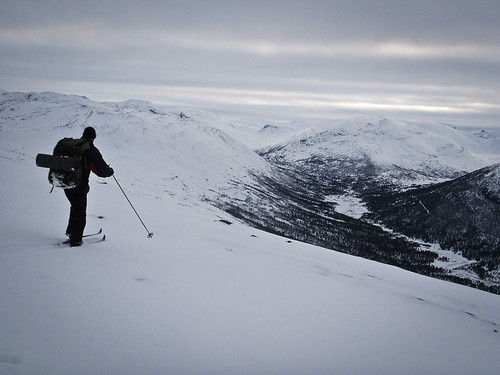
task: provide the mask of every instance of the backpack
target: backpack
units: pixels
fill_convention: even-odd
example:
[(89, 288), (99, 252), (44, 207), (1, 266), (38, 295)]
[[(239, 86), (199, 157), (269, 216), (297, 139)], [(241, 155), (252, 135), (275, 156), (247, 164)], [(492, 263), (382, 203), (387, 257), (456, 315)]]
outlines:
[(38, 154), (36, 160), (36, 166), (50, 168), (48, 177), (49, 182), (55, 187), (60, 187), (64, 189), (74, 188), (80, 184), (86, 167), (85, 158), (85, 151), (91, 148), (88, 140), (84, 139), (62, 138), (56, 145), (52, 155)]

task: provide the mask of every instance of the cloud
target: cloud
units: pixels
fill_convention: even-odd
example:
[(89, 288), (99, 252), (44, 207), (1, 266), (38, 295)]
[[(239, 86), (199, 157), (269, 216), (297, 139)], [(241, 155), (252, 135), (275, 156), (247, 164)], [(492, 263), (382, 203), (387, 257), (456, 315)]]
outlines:
[(43, 2), (18, 0), (0, 3), (0, 88), (11, 90), (48, 90), (77, 93), (101, 100), (117, 100), (134, 98), (227, 111), (241, 111), (279, 115), (296, 113), (318, 116), (330, 116), (349, 112), (392, 113), (399, 115), (449, 116), (452, 120), (498, 124), (500, 96), (500, 79), (497, 73), (500, 56), (499, 25), (500, 5), (497, 1), (427, 0), (405, 2), (390, 0), (379, 2), (365, 0), (255, 1), (202, 0), (168, 1), (97, 1), (75, 2), (48, 0)]
[(51, 24), (38, 27), (0, 29), (0, 38), (4, 44), (28, 48), (33, 46), (78, 49), (111, 49), (115, 52), (118, 48), (133, 49), (161, 49), (176, 48), (201, 51), (252, 54), (264, 56), (280, 56), (337, 57), (347, 56), (363, 58), (392, 58), (473, 60), (500, 62), (500, 45), (456, 43), (457, 44), (417, 43), (399, 40), (396, 35), (391, 40), (370, 41), (360, 40), (320, 42), (314, 41), (303, 42), (290, 40), (282, 41), (226, 36), (221, 37), (199, 32), (166, 32), (162, 29), (146, 28), (139, 31), (128, 28), (119, 28), (109, 29), (107, 25), (101, 22)]

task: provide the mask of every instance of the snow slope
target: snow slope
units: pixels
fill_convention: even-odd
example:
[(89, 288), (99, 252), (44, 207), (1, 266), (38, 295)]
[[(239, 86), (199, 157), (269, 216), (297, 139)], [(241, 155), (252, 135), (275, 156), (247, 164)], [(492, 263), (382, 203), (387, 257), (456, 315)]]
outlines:
[[(407, 178), (406, 184), (424, 184), (454, 178), (492, 164), (500, 163), (500, 133), (496, 131), (468, 131), (437, 123), (396, 120), (382, 118), (378, 119), (357, 118), (349, 120), (339, 120), (316, 123), (309, 129), (299, 132), (277, 144), (272, 144), (262, 148), (261, 152), (273, 158), (290, 163), (299, 163), (313, 159), (338, 161), (339, 160), (367, 160), (379, 169), (381, 176), (387, 175), (401, 183)], [(411, 179), (405, 174), (412, 174)]]
[[(108, 111), (112, 104), (90, 103), (76, 98), (48, 94), (54, 103), (22, 103), (35, 109), (31, 112), (2, 109), (0, 128), (0, 167), (3, 175), (0, 187), (0, 374), (357, 374), (498, 374), (499, 363), (500, 296), (410, 273), (403, 270), (267, 234), (233, 221), (231, 226), (219, 220), (233, 220), (196, 197), (204, 184), (226, 184), (224, 167), (255, 166), (252, 155), (226, 135), (201, 124), (203, 113), (192, 117), (188, 122), (173, 113), (160, 118), (130, 108), (131, 103), (114, 105), (121, 126)], [(151, 240), (112, 179), (92, 178), (89, 199), (87, 231), (103, 227), (108, 240), (74, 249), (52, 245), (63, 237), (69, 207), (61, 190), (48, 194), (47, 171), (33, 165), (37, 152), (48, 152), (60, 136), (79, 136), (86, 123), (96, 125), (98, 136), (96, 142), (154, 236)], [(244, 154), (236, 161), (230, 150)], [(102, 115), (96, 114), (94, 106), (102, 106)], [(232, 164), (218, 166), (229, 156)], [(67, 103), (72, 111), (58, 110)], [(155, 147), (157, 143), (167, 145), (163, 150)]]
[(270, 166), (250, 149), (217, 128), (219, 120), (212, 115), (202, 111), (190, 110), (188, 115), (175, 110), (163, 112), (147, 102), (130, 100), (122, 103), (95, 103), (84, 97), (63, 95), (52, 93), (8, 93), (1, 96), (0, 109), (2, 116), (2, 145), (0, 149), (0, 156), (27, 159), (34, 155), (26, 155), (25, 149), (29, 146), (31, 152), (51, 153), (56, 141), (64, 136), (80, 137), (84, 126), (93, 125), (98, 131), (96, 144), (106, 150), (105, 160), (112, 165), (118, 178), (130, 178), (137, 192), (147, 188), (151, 195), (180, 195), (179, 199), (198, 198), (212, 198), (217, 195), (236, 190), (235, 182), (253, 184), (248, 172), (255, 170), (265, 174), (271, 171)]

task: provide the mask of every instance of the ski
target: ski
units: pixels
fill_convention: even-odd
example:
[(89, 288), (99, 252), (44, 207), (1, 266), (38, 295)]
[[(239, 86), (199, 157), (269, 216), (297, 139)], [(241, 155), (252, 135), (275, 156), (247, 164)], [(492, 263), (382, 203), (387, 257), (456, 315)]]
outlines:
[(102, 228), (100, 228), (98, 232), (89, 234), (85, 234), (81, 237), (84, 238), (89, 237), (96, 236), (102, 233)]
[[(89, 234), (84, 234), (81, 239), (85, 238), (89, 238), (97, 236), (101, 234), (102, 234), (102, 228), (100, 228), (98, 232)], [(58, 246), (60, 246), (65, 245), (70, 243), (70, 239), (66, 239), (68, 240), (65, 240), (56, 244)], [(87, 243), (100, 242), (104, 241), (105, 239), (105, 234), (104, 236), (96, 241), (86, 241)]]
[(104, 236), (98, 238), (94, 238), (94, 237), (90, 239), (85, 241), (85, 243), (89, 243), (90, 244), (95, 243), (102, 242), (106, 240), (106, 235), (102, 235)]

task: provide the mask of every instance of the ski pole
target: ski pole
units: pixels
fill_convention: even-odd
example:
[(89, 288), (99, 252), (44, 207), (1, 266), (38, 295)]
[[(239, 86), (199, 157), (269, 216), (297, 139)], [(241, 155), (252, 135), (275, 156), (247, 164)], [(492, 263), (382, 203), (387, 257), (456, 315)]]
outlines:
[(145, 224), (128, 197), (118, 181), (114, 175), (113, 176), (113, 177), (120, 189), (137, 216), (148, 233), (147, 237), (150, 238), (154, 237), (153, 236), (153, 233), (149, 231)]

